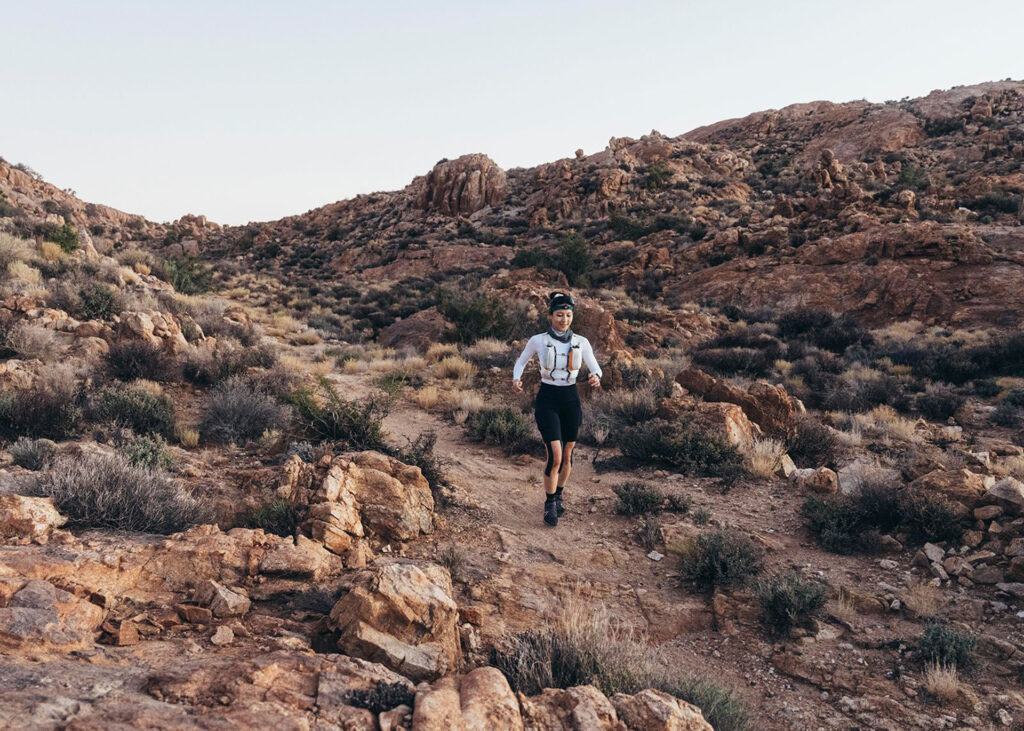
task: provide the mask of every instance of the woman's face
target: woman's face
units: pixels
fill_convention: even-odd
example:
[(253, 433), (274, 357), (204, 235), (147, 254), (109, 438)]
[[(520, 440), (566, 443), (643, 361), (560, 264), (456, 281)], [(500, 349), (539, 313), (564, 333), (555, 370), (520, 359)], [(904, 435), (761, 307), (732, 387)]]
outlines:
[(556, 332), (563, 332), (569, 328), (573, 319), (573, 314), (572, 310), (564, 309), (560, 309), (550, 314), (551, 325)]

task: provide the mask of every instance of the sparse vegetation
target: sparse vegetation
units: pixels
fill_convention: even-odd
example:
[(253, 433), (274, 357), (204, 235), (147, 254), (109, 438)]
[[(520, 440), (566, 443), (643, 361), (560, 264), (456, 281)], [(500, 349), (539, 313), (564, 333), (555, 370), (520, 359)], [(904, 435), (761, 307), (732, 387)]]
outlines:
[(415, 701), (415, 693), (407, 683), (399, 682), (388, 683), (379, 679), (373, 687), (364, 689), (355, 689), (347, 691), (344, 695), (343, 702), (350, 706), (366, 709), (376, 715), (403, 705), (413, 708)]
[(824, 606), (826, 599), (826, 587), (822, 582), (806, 578), (797, 571), (775, 574), (755, 584), (755, 592), (760, 603), (765, 621), (776, 632), (786, 632), (790, 627), (804, 625)]
[(666, 498), (659, 490), (640, 481), (629, 481), (613, 488), (618, 500), (616, 506), (616, 512), (629, 516), (644, 515), (648, 513), (660, 512)]
[(619, 444), (624, 455), (639, 461), (661, 465), (683, 473), (701, 476), (720, 477), (729, 482), (734, 481), (742, 470), (742, 458), (737, 450), (698, 425), (681, 422), (671, 423), (658, 419), (624, 429)]
[(164, 472), (133, 465), (121, 456), (100, 454), (77, 457), (59, 457), (50, 470), (42, 474), (33, 486), (34, 494), (53, 497), (55, 506), (74, 524), (87, 527), (142, 531), (158, 533), (171, 533), (210, 519), (210, 515), (202, 503), (174, 483)]
[(935, 621), (928, 623), (922, 635), (918, 640), (918, 651), (924, 664), (935, 663), (948, 667), (953, 667), (962, 672), (967, 672), (974, 668), (976, 661), (975, 652), (977, 637), (973, 634), (949, 623)]
[(89, 401), (89, 415), (92, 420), (109, 423), (121, 427), (130, 429), (141, 435), (155, 435), (169, 438), (173, 437), (175, 422), (175, 411), (172, 401), (164, 394), (142, 382), (138, 382), (129, 385), (115, 384), (103, 389)]
[(111, 373), (114, 377), (124, 381), (143, 379), (161, 382), (174, 380), (178, 373), (178, 365), (174, 358), (157, 345), (143, 340), (125, 340), (112, 343), (107, 354), (107, 363)]
[(693, 581), (698, 587), (708, 589), (741, 585), (750, 577), (760, 572), (763, 566), (762, 552), (748, 536), (730, 530), (720, 529), (700, 534), (692, 545), (680, 555), (680, 566), (683, 576), (688, 580)]
[(277, 499), (259, 508), (250, 513), (246, 521), (248, 527), (261, 529), (268, 533), (286, 537), (294, 536), (300, 522), (300, 518), (296, 510), (287, 500)]
[(330, 381), (321, 376), (315, 388), (300, 388), (290, 398), (300, 422), (314, 439), (335, 441), (346, 448), (357, 450), (378, 449), (383, 448), (385, 435), (382, 422), (391, 409), (391, 400), (386, 396), (371, 395), (360, 401), (348, 400), (342, 397)]
[(473, 441), (503, 447), (508, 454), (528, 449), (535, 443), (531, 426), (521, 412), (509, 407), (485, 408), (468, 414), (465, 423), (467, 437)]
[(214, 388), (203, 408), (200, 432), (210, 442), (242, 444), (257, 439), (267, 431), (281, 428), (289, 422), (289, 410), (270, 395), (257, 391), (245, 378), (233, 377)]
[(29, 470), (36, 471), (42, 470), (52, 458), (55, 452), (55, 447), (51, 441), (42, 439), (32, 439), (25, 437), (19, 437), (17, 441), (10, 446), (9, 450), (15, 464)]

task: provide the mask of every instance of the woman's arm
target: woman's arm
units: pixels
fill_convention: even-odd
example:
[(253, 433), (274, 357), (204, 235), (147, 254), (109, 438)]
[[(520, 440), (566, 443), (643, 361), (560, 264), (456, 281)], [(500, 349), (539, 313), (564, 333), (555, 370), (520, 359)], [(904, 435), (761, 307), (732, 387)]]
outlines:
[(527, 343), (522, 353), (514, 366), (513, 373), (513, 381), (517, 381), (521, 379), (525, 366), (529, 361), (537, 352), (536, 336), (533, 336)]
[(584, 339), (581, 347), (583, 359), (591, 374), (596, 374), (598, 378), (602, 377), (602, 372), (600, 367), (598, 364), (589, 340)]

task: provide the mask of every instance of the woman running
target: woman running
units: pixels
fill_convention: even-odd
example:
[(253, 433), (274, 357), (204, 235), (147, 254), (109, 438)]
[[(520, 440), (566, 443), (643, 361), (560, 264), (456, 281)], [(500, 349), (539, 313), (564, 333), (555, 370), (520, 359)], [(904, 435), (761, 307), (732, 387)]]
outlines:
[(518, 393), (523, 391), (522, 372), (532, 356), (537, 355), (542, 377), (535, 408), (535, 418), (546, 448), (547, 460), (544, 472), (544, 484), (546, 495), (544, 510), (544, 522), (555, 527), (564, 511), (561, 495), (571, 473), (572, 455), (582, 417), (582, 412), (576, 382), (581, 363), (585, 363), (590, 371), (588, 382), (592, 387), (599, 387), (602, 373), (588, 340), (570, 330), (575, 303), (572, 297), (565, 293), (555, 292), (549, 296), (550, 327), (547, 332), (536, 335), (529, 340), (514, 367), (513, 386)]

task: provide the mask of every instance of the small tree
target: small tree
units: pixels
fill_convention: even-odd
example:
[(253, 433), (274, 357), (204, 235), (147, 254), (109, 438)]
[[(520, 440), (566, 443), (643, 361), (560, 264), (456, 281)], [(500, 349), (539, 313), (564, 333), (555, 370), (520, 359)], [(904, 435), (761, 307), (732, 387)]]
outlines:
[(575, 286), (588, 283), (589, 279), (587, 275), (592, 265), (592, 258), (583, 235), (576, 233), (571, 233), (566, 235), (561, 239), (557, 261), (557, 268), (564, 273), (570, 285)]

